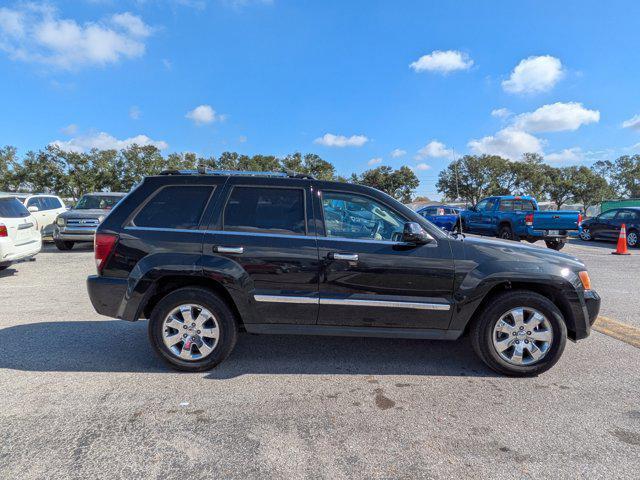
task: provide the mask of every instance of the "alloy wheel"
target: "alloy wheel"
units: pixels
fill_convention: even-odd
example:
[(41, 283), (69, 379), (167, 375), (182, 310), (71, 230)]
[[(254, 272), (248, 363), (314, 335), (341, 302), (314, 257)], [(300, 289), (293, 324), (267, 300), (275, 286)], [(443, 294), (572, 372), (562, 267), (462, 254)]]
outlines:
[(518, 307), (510, 310), (502, 315), (494, 327), (492, 334), (492, 343), (499, 356), (505, 361), (511, 364), (521, 366), (531, 365), (536, 363), (546, 356), (553, 342), (553, 329), (548, 319), (539, 311), (529, 307)]
[(583, 229), (580, 233), (580, 235), (581, 239), (586, 241), (591, 240), (591, 237), (589, 229), (587, 228), (588, 229)]
[(212, 313), (201, 305), (193, 304), (185, 304), (177, 307), (168, 314), (163, 323), (163, 332), (162, 336), (164, 344), (172, 354), (184, 360), (191, 361), (201, 360), (213, 352), (218, 343), (220, 333), (218, 321)]
[(638, 243), (638, 235), (635, 231), (633, 232), (629, 232), (627, 235), (627, 242), (628, 246), (632, 247), (636, 247)]

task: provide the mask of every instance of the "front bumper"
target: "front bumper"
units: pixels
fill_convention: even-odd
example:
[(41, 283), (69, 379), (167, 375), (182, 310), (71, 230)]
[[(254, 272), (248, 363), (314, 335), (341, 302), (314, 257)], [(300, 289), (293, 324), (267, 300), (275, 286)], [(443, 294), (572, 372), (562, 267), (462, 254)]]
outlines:
[(601, 299), (597, 292), (593, 290), (589, 290), (584, 292), (584, 297), (586, 308), (588, 315), (589, 325), (593, 326), (598, 316), (600, 308)]
[(102, 277), (97, 275), (92, 275), (87, 278), (87, 287), (89, 296), (92, 304), (97, 313), (106, 316), (116, 318), (123, 318), (119, 312), (127, 289), (127, 279)]
[(53, 232), (53, 239), (61, 241), (82, 241), (93, 242), (97, 227), (60, 227), (56, 225)]

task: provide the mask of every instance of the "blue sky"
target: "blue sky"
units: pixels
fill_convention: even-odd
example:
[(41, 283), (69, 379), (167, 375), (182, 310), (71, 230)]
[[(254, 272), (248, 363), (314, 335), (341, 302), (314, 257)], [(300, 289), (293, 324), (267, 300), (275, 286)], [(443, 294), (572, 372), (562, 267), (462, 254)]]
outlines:
[(66, 148), (79, 150), (97, 146), (121, 146), (134, 141), (155, 143), (166, 153), (185, 150), (214, 156), (225, 150), (282, 155), (295, 151), (314, 152), (334, 163), (341, 174), (360, 172), (375, 165), (412, 166), (423, 182), (417, 193), (435, 196), (436, 173), (450, 162), (451, 153), (499, 153), (516, 159), (524, 151), (539, 151), (554, 165), (589, 164), (598, 159), (640, 152), (640, 9), (640, 2), (558, 1), (426, 1), (160, 0), (132, 1), (88, 0), (39, 3), (3, 2), (0, 13), (0, 145), (13, 144), (22, 152), (56, 142)]

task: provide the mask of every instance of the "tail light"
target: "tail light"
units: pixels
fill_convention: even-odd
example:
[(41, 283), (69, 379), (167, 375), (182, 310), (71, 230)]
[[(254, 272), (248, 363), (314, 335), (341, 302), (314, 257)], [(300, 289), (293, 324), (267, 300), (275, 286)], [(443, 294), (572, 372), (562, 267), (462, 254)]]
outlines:
[(0, 224), (0, 237), (8, 237), (8, 232), (7, 228), (4, 224)]
[(583, 220), (583, 217), (581, 213), (579, 213), (578, 216), (578, 220), (577, 225), (580, 226)]
[(100, 233), (96, 233), (94, 241), (94, 255), (98, 274), (101, 274), (106, 262), (113, 250), (118, 237), (114, 234)]
[(528, 226), (533, 226), (533, 223), (534, 215), (531, 213), (525, 215), (525, 224)]

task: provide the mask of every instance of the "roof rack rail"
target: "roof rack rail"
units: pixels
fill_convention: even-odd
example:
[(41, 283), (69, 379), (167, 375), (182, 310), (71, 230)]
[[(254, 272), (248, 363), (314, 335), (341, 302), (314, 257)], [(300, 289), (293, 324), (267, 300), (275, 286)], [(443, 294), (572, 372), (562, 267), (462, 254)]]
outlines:
[(298, 173), (288, 170), (282, 172), (264, 171), (252, 171), (230, 170), (214, 170), (201, 167), (196, 170), (165, 170), (160, 173), (160, 175), (210, 175), (233, 176), (260, 176), (286, 178), (315, 179), (311, 174)]

